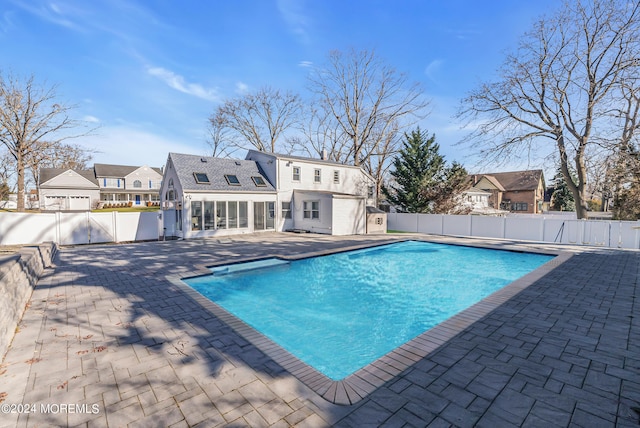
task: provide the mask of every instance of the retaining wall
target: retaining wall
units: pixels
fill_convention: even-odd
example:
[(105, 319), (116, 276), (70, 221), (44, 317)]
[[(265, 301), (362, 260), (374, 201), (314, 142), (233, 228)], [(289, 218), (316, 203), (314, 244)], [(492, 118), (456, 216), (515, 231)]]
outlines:
[(18, 325), (26, 308), (27, 303), (30, 299), (34, 288), (45, 268), (50, 266), (57, 250), (56, 244), (49, 242), (36, 246), (24, 247), (16, 254), (0, 258), (0, 361), (3, 359), (14, 336)]

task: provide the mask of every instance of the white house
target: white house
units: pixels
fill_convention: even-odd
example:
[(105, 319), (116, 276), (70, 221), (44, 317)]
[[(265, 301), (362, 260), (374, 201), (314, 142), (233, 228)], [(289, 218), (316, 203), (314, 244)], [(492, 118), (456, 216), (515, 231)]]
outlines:
[(149, 202), (159, 204), (159, 190), (162, 177), (162, 169), (145, 166), (131, 166), (104, 164), (95, 164), (93, 169), (81, 170), (46, 168), (40, 168), (39, 192), (40, 208), (47, 211), (88, 210), (96, 207), (100, 201), (104, 203), (127, 203), (131, 202), (133, 206), (142, 206)]
[(103, 203), (125, 203), (132, 202), (132, 206), (141, 206), (149, 202), (159, 203), (159, 191), (162, 178), (162, 170), (158, 168), (154, 168), (147, 166), (132, 166), (105, 164), (95, 164), (94, 169), (95, 177), (100, 188), (100, 198)]
[(249, 151), (244, 160), (227, 159), (170, 153), (167, 162), (160, 192), (166, 236), (175, 236), (183, 238), (238, 234), (265, 231), (297, 230), (337, 235), (366, 234), (367, 205), (375, 206), (374, 180), (358, 167), (340, 164), (323, 160), (253, 151)]
[(94, 174), (93, 170), (82, 170), (44, 168), (40, 169), (39, 190), (40, 210), (47, 210), (63, 211), (74, 210), (90, 210), (93, 204), (98, 202), (100, 198), (100, 189)]

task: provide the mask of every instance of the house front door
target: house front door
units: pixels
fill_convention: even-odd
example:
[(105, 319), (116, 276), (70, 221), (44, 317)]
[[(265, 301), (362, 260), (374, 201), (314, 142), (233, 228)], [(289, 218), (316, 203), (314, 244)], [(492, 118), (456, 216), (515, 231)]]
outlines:
[(140, 205), (141, 199), (141, 195), (135, 195), (135, 205)]

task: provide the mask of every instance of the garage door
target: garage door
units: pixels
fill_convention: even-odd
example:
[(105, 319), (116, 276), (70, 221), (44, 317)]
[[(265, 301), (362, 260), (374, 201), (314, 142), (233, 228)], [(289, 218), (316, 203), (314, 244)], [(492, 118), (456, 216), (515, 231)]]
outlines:
[(90, 210), (90, 198), (87, 196), (69, 196), (69, 210)]
[(45, 209), (50, 210), (62, 210), (66, 209), (66, 197), (64, 196), (46, 196), (45, 199)]

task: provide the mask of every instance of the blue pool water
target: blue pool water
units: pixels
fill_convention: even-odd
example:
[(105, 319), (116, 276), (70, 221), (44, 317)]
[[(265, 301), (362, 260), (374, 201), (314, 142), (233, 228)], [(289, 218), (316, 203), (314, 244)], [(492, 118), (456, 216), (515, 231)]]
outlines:
[(231, 265), (213, 270), (215, 274), (184, 280), (188, 285), (259, 331), (300, 359), (334, 380), (340, 380), (399, 346), (550, 260), (553, 256), (411, 241), (289, 262), (273, 259), (250, 265)]

